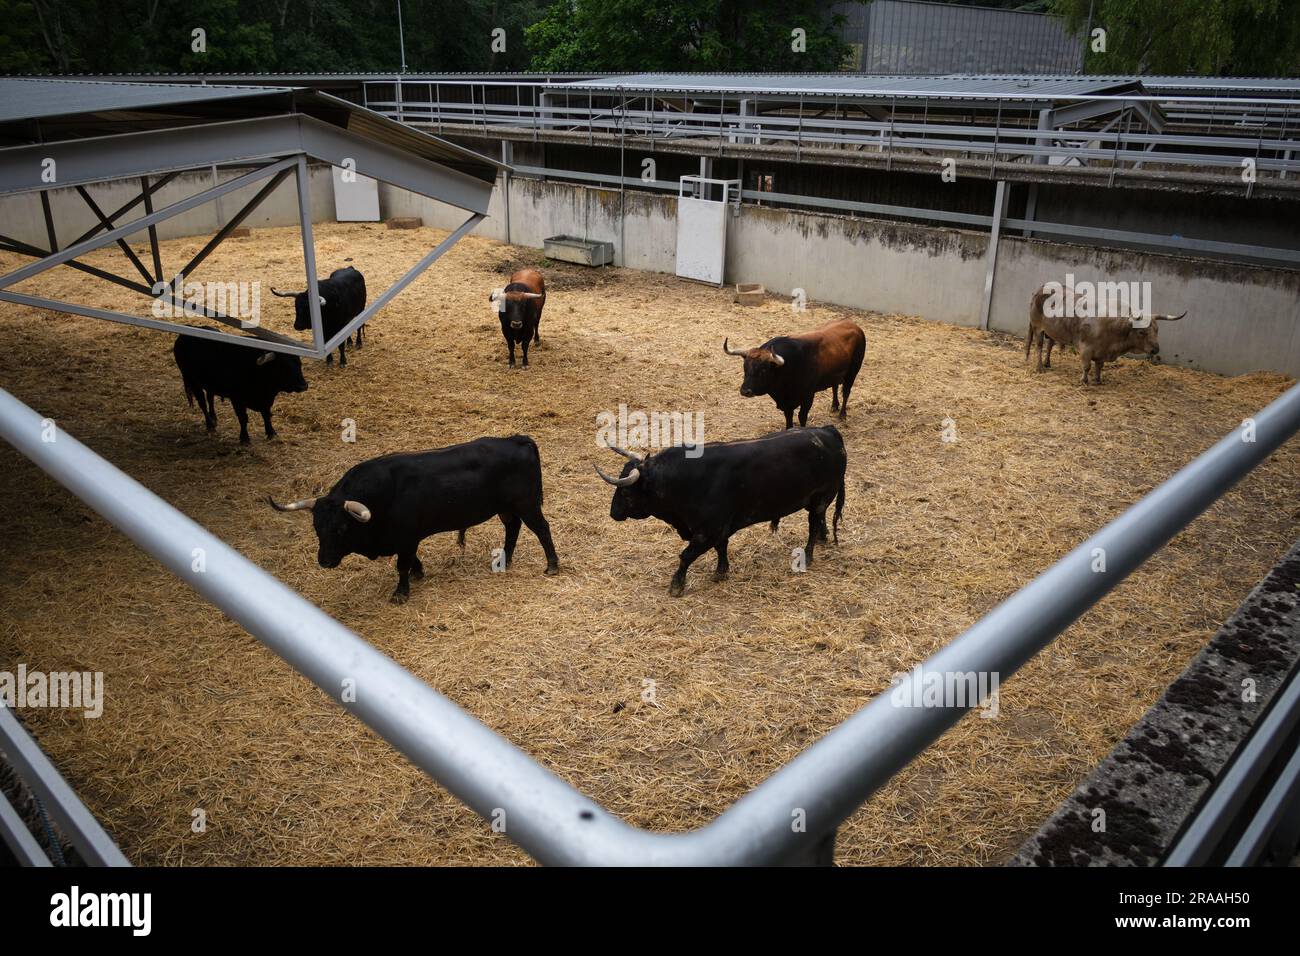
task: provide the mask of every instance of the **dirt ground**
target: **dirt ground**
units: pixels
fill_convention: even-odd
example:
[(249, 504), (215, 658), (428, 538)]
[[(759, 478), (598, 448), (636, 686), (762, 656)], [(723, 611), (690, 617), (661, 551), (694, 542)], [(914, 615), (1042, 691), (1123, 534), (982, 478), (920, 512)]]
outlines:
[[(372, 321), (366, 346), (344, 370), (307, 362), (310, 391), (276, 402), (277, 439), (239, 447), (233, 413), (223, 403), (215, 437), (185, 402), (167, 334), (9, 305), (0, 306), (0, 383), (614, 812), (643, 827), (684, 830), (706, 822), (1072, 547), (1289, 385), (1272, 373), (1230, 378), (1128, 360), (1107, 368), (1102, 388), (1079, 387), (1075, 355), (1040, 377), (1025, 366), (1016, 340), (921, 320), (819, 305), (795, 315), (783, 299), (745, 309), (722, 291), (662, 275), (543, 263), (538, 252), (466, 238)], [(0, 494), (12, 504), (0, 531), (0, 669), (103, 670), (108, 698), (103, 718), (30, 710), (23, 717), (133, 861), (142, 864), (517, 864), (528, 858), (5, 444), (0, 450)], [(1299, 533), (1300, 457), (1294, 444), (1283, 449), (1002, 689), (999, 719), (966, 718), (842, 827), (836, 855), (841, 864), (986, 864), (1004, 861), (1142, 713)], [(711, 583), (712, 555), (696, 565), (680, 600), (665, 593), (681, 544), (666, 525), (609, 520), (610, 491), (590, 469), (620, 462), (596, 446), (596, 415), (628, 408), (703, 413), (705, 441), (757, 436), (783, 424), (771, 401), (739, 396), (740, 363), (719, 350), (724, 334), (742, 346), (847, 315), (865, 327), (869, 350), (844, 426), (850, 477), (840, 539), (802, 576), (789, 570), (804, 522), (751, 528), (732, 539), (730, 581)], [(489, 555), (502, 539), (498, 522), (471, 529), (463, 558), (450, 534), (426, 541), (420, 552), (429, 574), (400, 608), (387, 603), (396, 578), (392, 564), (350, 557), (334, 572), (317, 568), (310, 520), (271, 512), (264, 495), (295, 499), (325, 490), (347, 467), (370, 456), (522, 431), (538, 441), (562, 575), (546, 579), (539, 544), (525, 529), (512, 570), (493, 574)], [(352, 259), (376, 294), (443, 236), (432, 229), (393, 233), (371, 225), (322, 225), (316, 239), (322, 275)], [(511, 371), (487, 293), (523, 263), (542, 266), (551, 291), (531, 369)], [(296, 232), (270, 229), (224, 244), (194, 279), (250, 280), (294, 289), (302, 280)], [(64, 268), (19, 288), (142, 313), (133, 294)], [(267, 327), (289, 330), (292, 305), (263, 295)], [(164, 264), (175, 266), (201, 247), (199, 238), (164, 243)], [(125, 269), (119, 252), (102, 250), (85, 261)], [(826, 394), (818, 396), (809, 424), (831, 422)], [(192, 810), (206, 811), (207, 832), (191, 832)], [(654, 680), (657, 706), (641, 701), (643, 680)], [(356, 443), (342, 441), (344, 418), (356, 422)], [(954, 422), (957, 441), (942, 442), (944, 418)]]

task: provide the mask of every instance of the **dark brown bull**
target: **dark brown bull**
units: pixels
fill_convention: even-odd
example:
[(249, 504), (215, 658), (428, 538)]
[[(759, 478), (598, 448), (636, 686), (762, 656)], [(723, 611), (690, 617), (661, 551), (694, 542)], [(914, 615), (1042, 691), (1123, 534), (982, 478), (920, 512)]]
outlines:
[[(1100, 384), (1102, 364), (1126, 354), (1137, 353), (1150, 355), (1153, 361), (1158, 361), (1159, 349), (1157, 321), (1179, 321), (1186, 315), (1186, 311), (1179, 315), (1111, 316), (1048, 315), (1044, 306), (1053, 293), (1045, 285), (1031, 296), (1029, 324), (1025, 348), (1025, 359), (1029, 357), (1031, 346), (1037, 345), (1036, 372), (1050, 367), (1050, 358), (1053, 345), (1074, 345), (1082, 359), (1082, 384), (1089, 384), (1089, 370), (1093, 371), (1093, 384)], [(1047, 344), (1046, 362), (1043, 355), (1044, 338)]]
[[(832, 411), (839, 411), (840, 420), (846, 419), (848, 399), (865, 355), (866, 339), (863, 330), (850, 320), (839, 320), (810, 331), (790, 336), (778, 336), (758, 347), (745, 350), (732, 350), (724, 338), (723, 349), (726, 354), (742, 357), (744, 361), (744, 376), (740, 391), (744, 398), (768, 394), (784, 414), (787, 428), (792, 427), (794, 409), (799, 408), (799, 426), (805, 426), (816, 392), (829, 388), (832, 392)], [(843, 386), (842, 404), (838, 391)]]
[(494, 290), (489, 299), (497, 304), (502, 331), (509, 350), (509, 367), (515, 367), (515, 346), (518, 341), (522, 347), (522, 367), (528, 368), (528, 351), (530, 340), (540, 344), (539, 324), (546, 297), (545, 283), (542, 274), (534, 269), (529, 268), (515, 271), (504, 290)]

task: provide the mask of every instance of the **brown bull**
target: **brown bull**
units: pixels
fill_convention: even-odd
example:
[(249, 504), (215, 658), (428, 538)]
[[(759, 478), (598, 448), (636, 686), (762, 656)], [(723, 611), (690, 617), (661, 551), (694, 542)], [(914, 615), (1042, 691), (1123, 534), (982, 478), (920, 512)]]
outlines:
[[(787, 428), (792, 427), (794, 409), (799, 409), (799, 426), (805, 426), (816, 392), (829, 388), (832, 392), (832, 411), (839, 411), (841, 421), (846, 418), (849, 396), (865, 355), (866, 338), (861, 328), (850, 320), (840, 320), (801, 334), (776, 337), (760, 346), (746, 350), (730, 350), (728, 340), (724, 340), (723, 349), (726, 354), (742, 357), (744, 361), (744, 375), (740, 391), (744, 398), (768, 394), (784, 414)], [(842, 403), (838, 391), (842, 387)]]
[(545, 282), (541, 272), (528, 268), (514, 272), (505, 290), (494, 290), (489, 299), (497, 304), (502, 332), (509, 348), (509, 367), (515, 367), (515, 347), (518, 342), (522, 347), (522, 368), (528, 368), (528, 352), (530, 340), (540, 344), (539, 324), (546, 298)]
[[(1147, 354), (1158, 362), (1159, 348), (1157, 322), (1181, 320), (1186, 314), (1186, 310), (1181, 315), (1109, 316), (1048, 315), (1044, 306), (1052, 294), (1045, 285), (1032, 295), (1029, 322), (1024, 354), (1027, 361), (1032, 345), (1037, 344), (1036, 372), (1049, 367), (1053, 344), (1074, 346), (1082, 359), (1082, 384), (1089, 384), (1089, 370), (1093, 371), (1093, 383), (1101, 384), (1101, 369), (1104, 363), (1132, 353)], [(1046, 362), (1043, 355), (1044, 338), (1047, 344)]]

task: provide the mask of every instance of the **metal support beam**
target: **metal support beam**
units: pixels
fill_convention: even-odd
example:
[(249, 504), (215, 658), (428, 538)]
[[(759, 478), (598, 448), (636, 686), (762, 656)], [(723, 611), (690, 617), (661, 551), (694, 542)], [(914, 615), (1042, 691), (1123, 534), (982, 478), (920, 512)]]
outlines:
[[(101, 228), (110, 230), (115, 227), (115, 222), (107, 217), (82, 184), (74, 187), (74, 188), (87, 206), (100, 222)], [(127, 258), (146, 282), (152, 284), (154, 279), (124, 238), (118, 238), (116, 243)], [(52, 247), (51, 252), (56, 251)]]
[(340, 345), (354, 331), (370, 319), (375, 313), (381, 309), (466, 234), (485, 218), (484, 214), (474, 213), (463, 223), (417, 263), (364, 310), (331, 338), (325, 345), (323, 350), (326, 354)]
[(319, 355), (328, 354), (326, 346), (320, 307), (320, 299), (314, 246), (308, 176), (308, 169), (305, 156), (299, 156), (293, 170), (295, 175), (304, 263), (307, 281), (307, 301), (311, 320), (313, 349)]
[(140, 231), (147, 226), (162, 220), (173, 217), (220, 196), (271, 175), (294, 163), (296, 158), (288, 158), (254, 170), (224, 184), (201, 192), (127, 224), (68, 247), (41, 260), (0, 277), (1, 290), (123, 237)]
[[(155, 282), (162, 282), (162, 266), (156, 225), (150, 225), (148, 229), (154, 277)], [(140, 179), (142, 188), (141, 197), (144, 204), (145, 214), (149, 215), (154, 211), (152, 201), (151, 190), (148, 176), (144, 176)]]
[(1006, 215), (1008, 200), (1008, 189), (1005, 181), (999, 180), (996, 185), (994, 209), (986, 258), (986, 271), (979, 328), (985, 330), (989, 328), (991, 305), (995, 276), (999, 241), (1002, 224)]
[(26, 824), (3, 793), (0, 791), (0, 834), (21, 866), (49, 867), (53, 865), (42, 849), (39, 843), (29, 830)]
[[(6, 707), (0, 705), (0, 742), (7, 758), (25, 784), (42, 800), (51, 816), (88, 864), (95, 866), (131, 866), (127, 859), (26, 730)], [(16, 401), (0, 388), (0, 403)], [(0, 425), (0, 434), (8, 438), (4, 425)]]

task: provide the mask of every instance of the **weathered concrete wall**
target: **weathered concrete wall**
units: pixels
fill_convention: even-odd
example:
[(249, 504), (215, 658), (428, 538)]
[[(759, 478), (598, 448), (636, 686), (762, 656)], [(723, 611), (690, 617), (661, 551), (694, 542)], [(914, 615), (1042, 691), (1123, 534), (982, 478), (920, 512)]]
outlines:
[(977, 233), (839, 216), (799, 213), (783, 209), (743, 206), (740, 216), (729, 221), (726, 275), (729, 282), (762, 282), (768, 290), (789, 296), (794, 288), (802, 288), (809, 299), (880, 311), (905, 313), (965, 326), (978, 325), (987, 238)]
[[(156, 225), (160, 239), (212, 234), (224, 224), (267, 182), (263, 179)], [(39, 194), (31, 193), (0, 199), (0, 233), (45, 249), (47, 243), (46, 227)], [(51, 205), (60, 247), (77, 238), (97, 223), (97, 219), (73, 188), (51, 190)], [(296, 184), (292, 175), (282, 182), (242, 224), (251, 228), (295, 225), (298, 221)], [(210, 171), (184, 172), (152, 195), (154, 210), (199, 193), (215, 184)], [(309, 173), (312, 222), (334, 221), (335, 212), (330, 167), (314, 166)], [(87, 191), (105, 214), (110, 214), (140, 193), (138, 180), (121, 180), (87, 186)], [(244, 171), (220, 171), (215, 175), (218, 184), (241, 176)], [(127, 221), (144, 215), (142, 203), (129, 212)], [(128, 238), (132, 244), (147, 240), (145, 230)]]

